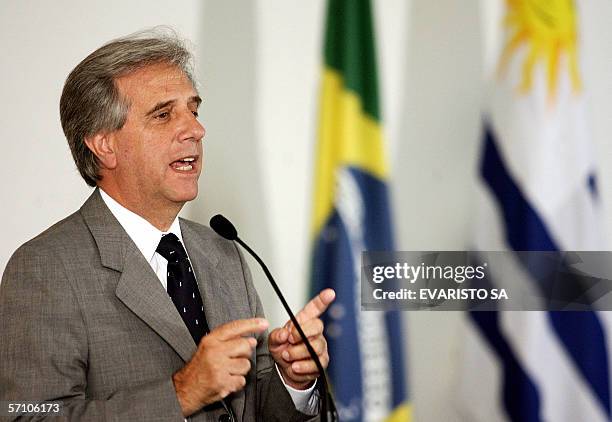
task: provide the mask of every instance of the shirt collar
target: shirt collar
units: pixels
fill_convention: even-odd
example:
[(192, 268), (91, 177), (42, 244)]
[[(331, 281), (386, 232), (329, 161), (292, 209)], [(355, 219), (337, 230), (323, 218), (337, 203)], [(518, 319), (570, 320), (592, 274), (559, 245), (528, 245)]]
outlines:
[(124, 207), (100, 188), (100, 193), (103, 200), (111, 212), (134, 242), (145, 258), (150, 263), (152, 259), (163, 234), (174, 233), (179, 239), (183, 243), (181, 231), (178, 217), (173, 220), (168, 232), (162, 232), (142, 217)]

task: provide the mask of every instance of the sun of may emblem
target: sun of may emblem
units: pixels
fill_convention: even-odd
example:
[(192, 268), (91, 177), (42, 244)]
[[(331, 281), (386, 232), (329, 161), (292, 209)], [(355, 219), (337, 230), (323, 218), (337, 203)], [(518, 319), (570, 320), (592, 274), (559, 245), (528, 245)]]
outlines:
[[(522, 69), (522, 79), (518, 89), (522, 93), (530, 92), (533, 82), (533, 76), (538, 64), (542, 63), (546, 75), (548, 95), (549, 100), (554, 101), (559, 74), (566, 69), (560, 68), (561, 64), (566, 64), (574, 93), (580, 90), (580, 81), (577, 56), (577, 27), (574, 0), (506, 0), (507, 8), (504, 24), (509, 32), (509, 37), (503, 51), (499, 65), (500, 76), (504, 73), (510, 60), (519, 47), (526, 46), (527, 50)], [(560, 61), (564, 55), (566, 60)]]

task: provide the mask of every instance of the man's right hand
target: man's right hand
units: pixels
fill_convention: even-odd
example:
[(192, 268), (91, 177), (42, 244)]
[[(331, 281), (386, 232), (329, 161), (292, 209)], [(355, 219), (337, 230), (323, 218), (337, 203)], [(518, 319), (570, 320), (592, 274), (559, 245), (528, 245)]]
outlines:
[(269, 324), (265, 319), (259, 318), (232, 321), (217, 327), (201, 339), (200, 343), (196, 352), (189, 362), (172, 377), (179, 402), (185, 417), (189, 416), (205, 406), (220, 400), (232, 393), (239, 391), (245, 387), (246, 383), (245, 375), (249, 372), (251, 365), (250, 359), (258, 341), (248, 335), (261, 333), (267, 329)]

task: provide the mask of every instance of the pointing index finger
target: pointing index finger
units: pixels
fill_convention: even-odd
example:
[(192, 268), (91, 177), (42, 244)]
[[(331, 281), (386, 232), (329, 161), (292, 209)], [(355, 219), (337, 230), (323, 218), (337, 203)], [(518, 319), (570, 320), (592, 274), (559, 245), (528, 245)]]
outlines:
[(296, 316), (297, 321), (301, 323), (318, 317), (323, 314), (335, 298), (335, 292), (332, 288), (328, 288), (323, 290), (316, 296), (308, 302), (305, 306)]
[(266, 330), (269, 325), (268, 321), (262, 318), (253, 318), (249, 319), (245, 319), (230, 321), (212, 330), (218, 333), (219, 339), (223, 341), (250, 334), (260, 333)]

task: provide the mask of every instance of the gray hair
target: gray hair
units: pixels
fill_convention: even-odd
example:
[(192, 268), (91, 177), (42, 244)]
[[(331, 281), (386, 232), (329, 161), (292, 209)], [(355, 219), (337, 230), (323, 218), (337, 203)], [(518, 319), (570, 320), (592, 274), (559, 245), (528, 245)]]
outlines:
[(116, 79), (148, 65), (160, 63), (174, 64), (183, 71), (195, 87), (193, 72), (192, 56), (184, 41), (171, 29), (164, 27), (158, 27), (113, 40), (93, 52), (77, 65), (66, 78), (60, 101), (60, 116), (62, 127), (78, 170), (88, 185), (95, 187), (101, 178), (98, 159), (85, 143), (85, 138), (103, 131), (111, 132), (122, 128), (126, 121), (130, 104), (126, 98), (122, 98), (115, 83)]

